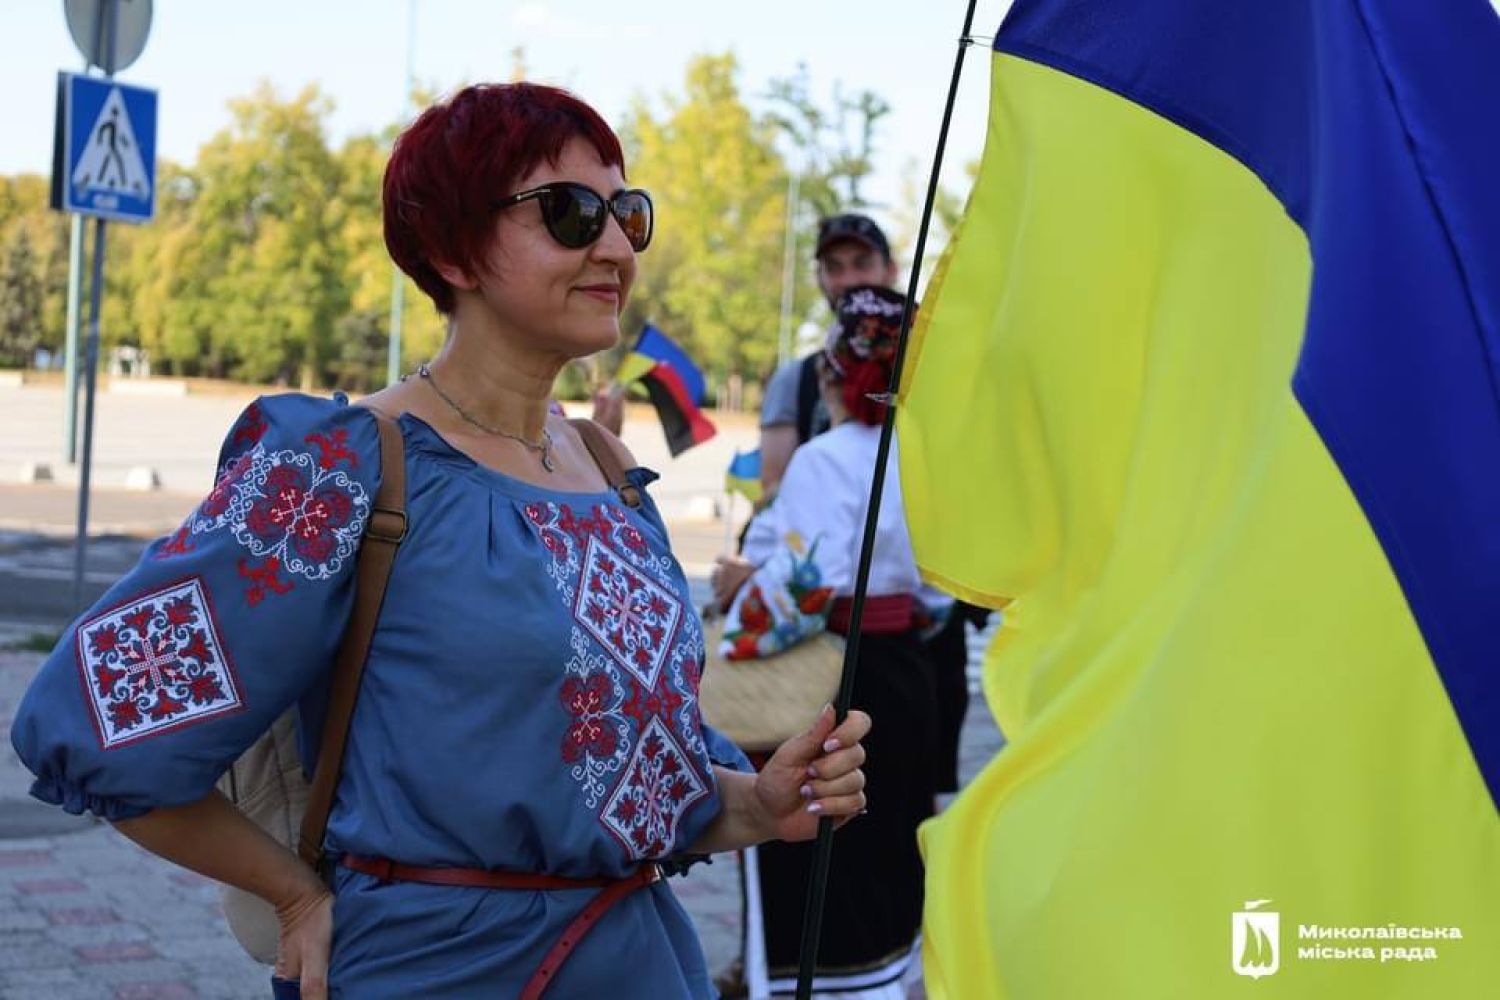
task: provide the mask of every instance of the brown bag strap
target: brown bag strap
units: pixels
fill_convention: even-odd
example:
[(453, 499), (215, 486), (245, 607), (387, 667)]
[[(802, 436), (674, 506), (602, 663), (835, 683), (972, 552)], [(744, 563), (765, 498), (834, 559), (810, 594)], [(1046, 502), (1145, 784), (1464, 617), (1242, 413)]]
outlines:
[(404, 445), (399, 428), (388, 415), (370, 406), (380, 434), (381, 479), (357, 558), (354, 605), (335, 659), (329, 703), (323, 726), (321, 743), (298, 841), (298, 855), (315, 870), (321, 866), (326, 828), (341, 770), (349, 730), (365, 664), (398, 546), (406, 536)]
[(603, 430), (593, 420), (579, 418), (568, 420), (580, 436), (608, 484), (628, 507), (639, 508), (642, 502), (639, 489), (628, 478), (615, 452), (606, 439)]

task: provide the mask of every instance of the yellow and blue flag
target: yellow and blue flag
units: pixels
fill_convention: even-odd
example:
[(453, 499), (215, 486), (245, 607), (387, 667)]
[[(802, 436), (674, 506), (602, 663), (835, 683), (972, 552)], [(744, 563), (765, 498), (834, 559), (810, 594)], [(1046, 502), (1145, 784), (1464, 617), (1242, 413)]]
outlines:
[(726, 490), (732, 493), (738, 492), (754, 503), (759, 501), (762, 495), (761, 468), (761, 453), (759, 448), (747, 453), (736, 451), (726, 473)]
[(985, 692), (1009, 744), (921, 836), (928, 869), (923, 959), (933, 998), (1473, 998), (1495, 995), (1500, 971), (1500, 201), (1500, 20), (1486, 0), (1256, 0), (1017, 0), (994, 42), (989, 138), (970, 202), (921, 309), (898, 411), (902, 483), (915, 551), (926, 577), (971, 601), (1009, 609), (984, 671)]

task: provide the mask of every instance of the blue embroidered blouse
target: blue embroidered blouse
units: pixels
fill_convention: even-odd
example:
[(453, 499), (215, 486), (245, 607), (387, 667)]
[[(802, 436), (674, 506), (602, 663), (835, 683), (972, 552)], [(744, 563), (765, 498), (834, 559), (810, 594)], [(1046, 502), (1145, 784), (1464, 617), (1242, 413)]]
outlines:
[[(581, 877), (626, 875), (640, 863), (684, 850), (720, 811), (712, 764), (749, 770), (742, 753), (701, 721), (696, 696), (704, 646), (700, 625), (656, 507), (625, 508), (614, 494), (551, 491), (477, 465), (413, 415), (399, 419), (406, 449), (409, 534), (399, 550), (366, 669), (328, 835), (330, 849), (426, 866), (476, 867)], [(304, 760), (316, 746), (331, 661), (352, 605), (354, 559), (379, 481), (380, 450), (373, 415), (343, 402), (289, 395), (261, 398), (244, 412), (224, 441), (217, 486), (175, 533), (150, 545), (139, 564), (78, 621), (43, 665), (18, 711), (11, 739), (36, 778), (32, 794), (70, 810), (116, 819), (202, 798), (235, 758), (291, 704), (301, 708)], [(331, 991), (357, 997), (515, 995), (594, 890), (538, 892), (387, 883), (341, 868), (337, 870)], [(694, 928), (664, 881), (631, 894), (610, 910), (563, 967), (549, 992), (558, 996), (713, 997)], [(638, 468), (628, 475), (642, 490), (656, 475)]]

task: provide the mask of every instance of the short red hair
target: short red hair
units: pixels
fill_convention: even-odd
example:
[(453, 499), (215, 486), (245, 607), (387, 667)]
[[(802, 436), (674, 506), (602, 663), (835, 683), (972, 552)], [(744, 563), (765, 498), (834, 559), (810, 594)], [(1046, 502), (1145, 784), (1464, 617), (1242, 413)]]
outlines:
[(398, 137), (386, 168), (383, 185), (384, 238), (392, 259), (433, 301), (441, 313), (451, 313), (455, 306), (454, 290), (433, 267), (436, 260), (473, 272), (485, 254), (493, 229), (492, 203), (544, 161), (555, 164), (568, 140), (578, 136), (591, 144), (605, 165), (623, 168), (623, 154), (618, 138), (597, 112), (569, 92), (552, 86), (522, 83), (472, 85), (423, 111)]

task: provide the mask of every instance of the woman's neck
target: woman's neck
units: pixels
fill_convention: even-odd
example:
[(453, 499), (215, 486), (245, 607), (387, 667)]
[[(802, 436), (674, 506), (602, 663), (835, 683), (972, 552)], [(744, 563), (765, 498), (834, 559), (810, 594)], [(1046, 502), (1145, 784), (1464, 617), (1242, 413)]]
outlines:
[(516, 339), (499, 330), (466, 328), (461, 320), (456, 320), (446, 344), (429, 366), (438, 384), (471, 416), (486, 425), (533, 440), (540, 437), (546, 421), (555, 378), (568, 359), (558, 354), (533, 351), (517, 346)]
[(835, 384), (822, 391), (822, 401), (829, 417), (829, 424), (830, 428), (838, 426), (850, 420), (850, 414), (843, 402), (840, 388)]

